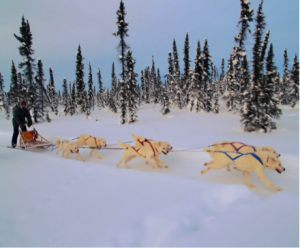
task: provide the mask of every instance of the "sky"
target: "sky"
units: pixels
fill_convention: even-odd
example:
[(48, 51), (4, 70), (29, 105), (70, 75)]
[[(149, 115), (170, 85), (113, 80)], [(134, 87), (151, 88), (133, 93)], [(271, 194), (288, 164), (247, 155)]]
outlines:
[[(111, 34), (117, 31), (116, 14), (120, 4), (120, 0), (62, 0), (58, 1), (42, 0), (0, 0), (0, 71), (4, 79), (5, 91), (9, 90), (12, 60), (16, 66), (23, 60), (18, 49), (20, 44), (12, 34), (19, 35), (19, 29), (23, 15), (29, 22), (33, 38), (34, 58), (43, 60), (46, 84), (49, 80), (49, 66), (53, 71), (56, 90), (61, 90), (64, 77), (69, 81), (75, 81), (75, 69), (76, 53), (80, 44), (85, 66), (85, 81), (87, 82), (89, 63), (91, 64), (94, 84), (98, 90), (97, 71), (100, 67), (104, 87), (110, 87), (111, 81), (112, 64), (115, 63), (116, 74), (120, 74), (121, 68), (118, 58), (119, 53), (116, 48), (120, 37), (115, 37)], [(194, 67), (196, 44), (199, 40), (202, 47), (207, 37), (210, 53), (215, 64), (220, 72), (222, 57), (225, 61), (225, 70), (232, 49), (235, 44), (234, 37), (240, 32), (237, 26), (239, 19), (240, 5), (238, 0), (186, 0), (124, 0), (127, 14), (125, 20), (129, 25), (129, 37), (125, 40), (131, 48), (133, 57), (136, 61), (135, 71), (140, 75), (142, 70), (151, 65), (153, 56), (156, 68), (160, 69), (161, 77), (168, 71), (168, 52), (173, 50), (173, 40), (175, 39), (179, 56), (181, 72), (183, 68), (183, 51), (186, 34), (188, 31), (189, 38), (191, 66)], [(283, 57), (284, 49), (287, 49), (289, 60), (289, 69), (291, 69), (294, 56), (296, 53), (299, 61), (299, 0), (264, 0), (263, 11), (266, 17), (266, 31), (270, 30), (269, 44), (273, 43), (275, 58), (275, 63), (281, 75), (283, 70)], [(247, 56), (251, 64), (253, 41), (252, 35), (248, 35), (247, 44)], [(250, 0), (255, 16), (261, 0)], [(252, 32), (255, 26), (254, 21), (251, 25)]]

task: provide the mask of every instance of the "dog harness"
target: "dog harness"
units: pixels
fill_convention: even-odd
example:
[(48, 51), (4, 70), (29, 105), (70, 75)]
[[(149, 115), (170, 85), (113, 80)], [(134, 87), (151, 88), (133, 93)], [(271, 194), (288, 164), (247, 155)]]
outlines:
[[(263, 165), (263, 163), (260, 157), (258, 156), (254, 153), (245, 153), (245, 154), (238, 152), (233, 152), (240, 155), (236, 157), (234, 157), (234, 158), (229, 155), (230, 154), (227, 154), (231, 152), (218, 151), (214, 151), (217, 152), (222, 153), (224, 154), (233, 161), (236, 160), (241, 157), (245, 155), (250, 155), (252, 156), (257, 160)], [(269, 162), (269, 158), (268, 156), (268, 160)], [(267, 166), (268, 168), (268, 165)]]
[(85, 141), (89, 139), (90, 138), (94, 138), (95, 142), (97, 148), (101, 149), (101, 144), (99, 147), (97, 144), (96, 137), (90, 136), (86, 139), (85, 140)]
[[(147, 142), (150, 146), (151, 147), (155, 157), (155, 150), (151, 143), (148, 139), (145, 139), (142, 143), (138, 138), (138, 142), (144, 146), (144, 143)], [(134, 146), (132, 146), (132, 149), (139, 154), (139, 155), (144, 157), (145, 159), (146, 157), (140, 154), (139, 151), (141, 148), (137, 149), (136, 150)]]
[[(235, 150), (237, 153), (241, 148), (246, 147), (252, 147), (255, 153), (256, 151), (256, 150), (254, 146), (249, 145), (239, 142), (233, 142), (229, 143), (222, 143), (219, 145), (224, 145), (228, 144), (232, 146)], [(238, 148), (233, 144), (236, 143), (237, 143), (242, 145)]]

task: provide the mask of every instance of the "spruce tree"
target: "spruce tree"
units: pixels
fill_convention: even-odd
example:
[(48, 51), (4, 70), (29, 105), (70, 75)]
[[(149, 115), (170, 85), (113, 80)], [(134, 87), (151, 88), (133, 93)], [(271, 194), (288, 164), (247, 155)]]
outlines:
[(67, 115), (69, 111), (69, 98), (68, 87), (67, 80), (65, 77), (63, 80), (63, 87), (62, 85), (63, 89), (62, 93), (63, 109), (63, 113), (64, 111), (65, 115)]
[[(88, 80), (88, 84), (87, 101), (88, 101), (87, 105), (89, 108), (89, 112), (91, 111), (93, 104), (94, 95), (93, 88), (93, 83), (92, 72), (92, 68), (89, 62), (89, 69)], [(90, 116), (90, 113), (89, 114)]]
[(244, 53), (242, 54), (241, 65), (241, 70), (240, 87), (241, 91), (240, 100), (240, 112), (243, 113), (243, 107), (246, 101), (249, 101), (250, 91), (250, 74), (248, 62), (246, 53)]
[(50, 66), (49, 68), (49, 72), (50, 78), (47, 86), (47, 90), (52, 103), (53, 103), (53, 107), (52, 111), (54, 112), (57, 117), (58, 115), (58, 102), (57, 93), (55, 89), (54, 79), (53, 74), (52, 68)]
[(4, 84), (4, 80), (2, 75), (0, 71), (0, 111), (3, 112), (1, 111), (5, 110), (5, 97)]
[(36, 100), (37, 105), (36, 108), (38, 114), (39, 112), (40, 116), (40, 117), (44, 116), (45, 109), (46, 105), (52, 105), (49, 103), (47, 104), (47, 97), (45, 93), (45, 89), (44, 82), (46, 81), (44, 78), (43, 64), (41, 59), (38, 59), (37, 68), (37, 72), (34, 78), (35, 78), (36, 84), (35, 84), (38, 89), (38, 97)]
[(184, 63), (184, 68), (182, 78), (182, 90), (183, 96), (185, 100), (184, 105), (186, 105), (188, 104), (190, 100), (189, 98), (190, 98), (188, 90), (190, 87), (191, 82), (190, 81), (190, 65), (189, 48), (189, 37), (187, 32), (186, 35), (184, 46), (184, 55), (183, 59)]
[(182, 109), (184, 105), (183, 101), (181, 80), (181, 76), (179, 62), (179, 58), (177, 50), (177, 47), (175, 39), (173, 41), (173, 50), (174, 68), (175, 93), (174, 102), (176, 107), (180, 109)]
[(129, 123), (133, 123), (137, 121), (137, 107), (138, 103), (137, 84), (137, 79), (138, 75), (134, 70), (135, 65), (136, 61), (132, 56), (132, 54), (131, 50), (127, 50), (126, 61), (126, 75), (127, 85), (129, 86), (128, 91), (127, 98), (127, 105), (129, 117)]
[(112, 65), (111, 82), (111, 84), (109, 100), (109, 107), (112, 111), (113, 113), (117, 113), (117, 104), (116, 100), (117, 92), (117, 78), (115, 74), (114, 62)]
[(11, 74), (11, 80), (10, 89), (8, 93), (9, 97), (9, 106), (13, 106), (19, 104), (20, 100), (20, 86), (18, 80), (17, 71), (15, 67), (14, 61), (12, 61)]
[(104, 97), (105, 91), (103, 87), (102, 78), (100, 68), (98, 68), (97, 74), (99, 89), (98, 93), (99, 95), (98, 104), (97, 102), (97, 107), (100, 109), (105, 107)]
[(88, 91), (84, 90), (84, 96), (85, 108), (86, 112), (85, 110), (86, 119), (89, 119), (90, 117), (90, 113), (91, 107), (90, 103), (91, 105), (91, 100), (90, 100)]
[(194, 81), (195, 91), (193, 108), (196, 112), (200, 112), (202, 108), (203, 110), (204, 108), (204, 102), (205, 96), (203, 78), (203, 56), (201, 50), (200, 41), (198, 41), (196, 49), (195, 65), (194, 70)]
[(288, 68), (289, 59), (288, 58), (287, 49), (284, 49), (284, 71), (282, 77), (281, 84), (281, 88), (280, 101), (282, 105), (286, 105), (290, 104), (291, 101), (290, 96), (291, 89), (290, 78), (290, 72)]
[(32, 57), (34, 53), (34, 51), (32, 48), (32, 34), (30, 28), (30, 26), (28, 20), (25, 23), (25, 19), (23, 15), (22, 17), (21, 26), (19, 30), (20, 30), (20, 35), (22, 36), (16, 36), (18, 35), (14, 34), (15, 38), (22, 44), (19, 47), (19, 51), (20, 55), (24, 58), (22, 62), (19, 63), (19, 68), (24, 70), (23, 71), (23, 78), (25, 81), (26, 89), (28, 86), (28, 93), (30, 94), (26, 94), (26, 99), (28, 103), (28, 108), (30, 109), (34, 107), (35, 103), (36, 93), (35, 89), (36, 89), (33, 78), (34, 74), (35, 65), (34, 62), (36, 60)]
[(281, 109), (278, 108), (279, 101), (276, 99), (275, 94), (275, 89), (274, 84), (277, 72), (276, 73), (276, 68), (274, 64), (274, 59), (273, 46), (271, 43), (266, 60), (266, 75), (265, 86), (262, 93), (259, 98), (260, 106), (265, 114), (264, 126), (268, 131), (272, 129), (276, 129), (276, 124), (272, 120), (272, 118), (279, 119), (282, 113)]
[(220, 82), (220, 86), (219, 91), (220, 89), (220, 94), (223, 95), (225, 91), (226, 82), (225, 84), (224, 80), (225, 74), (224, 68), (225, 70), (225, 63), (224, 58), (222, 58), (221, 65), (221, 69), (220, 80), (219, 78)]
[[(20, 91), (19, 90), (20, 94), (20, 98), (21, 100), (26, 99), (27, 93), (27, 89), (26, 82), (23, 80), (21, 72), (18, 72), (17, 75), (18, 82)], [(19, 104), (18, 102), (17, 104)]]
[(141, 82), (141, 101), (144, 102), (145, 100), (145, 93), (144, 95), (145, 89), (145, 82), (144, 73), (142, 69), (141, 72), (141, 78), (140, 76)]
[(122, 66), (121, 76), (121, 80), (125, 81), (125, 58), (127, 49), (130, 49), (125, 40), (125, 36), (126, 37), (130, 36), (128, 34), (129, 29), (128, 28), (128, 23), (125, 22), (125, 18), (126, 14), (125, 10), (125, 6), (122, 0), (121, 0), (119, 8), (116, 13), (117, 15), (117, 21), (118, 31), (112, 34), (117, 37), (118, 36), (120, 37), (120, 41), (118, 45), (118, 48), (120, 52), (119, 59), (120, 62)]
[(204, 101), (204, 108), (206, 112), (210, 112), (212, 109), (212, 96), (210, 93), (211, 87), (211, 83), (210, 78), (211, 74), (210, 70), (211, 62), (210, 58), (211, 56), (209, 52), (209, 48), (207, 39), (206, 37), (205, 42), (203, 48), (202, 56), (203, 66), (203, 70), (202, 79), (204, 86), (204, 91), (206, 94)]
[(299, 104), (299, 63), (297, 59), (297, 55), (295, 54), (293, 61), (291, 73), (290, 77), (291, 83), (292, 88), (290, 96), (291, 98), (291, 107), (293, 107), (293, 109), (298, 102)]
[(170, 102), (175, 104), (174, 100), (175, 98), (175, 82), (174, 73), (175, 75), (174, 68), (174, 63), (171, 51), (169, 51), (168, 62), (168, 73), (166, 74), (167, 80), (167, 84), (168, 94), (170, 101)]
[(84, 98), (86, 98), (84, 95), (85, 86), (84, 79), (84, 67), (82, 54), (80, 45), (79, 44), (78, 49), (76, 56), (76, 73), (75, 71), (76, 77), (75, 81), (76, 85), (76, 105), (78, 109), (79, 113), (85, 113), (86, 109), (86, 103), (84, 102)]
[[(75, 81), (72, 85), (72, 89), (71, 91), (69, 101), (70, 99), (69, 103), (69, 107), (68, 114), (71, 116), (75, 114), (76, 112), (76, 92), (75, 87), (76, 89), (75, 83)], [(70, 84), (71, 86), (71, 81)]]
[(150, 76), (150, 70), (148, 66), (145, 70), (145, 74), (144, 72), (145, 78), (145, 102), (146, 104), (150, 104), (150, 79), (151, 81)]
[(162, 89), (163, 83), (161, 77), (159, 68), (157, 68), (157, 86), (156, 84), (157, 89), (158, 101), (160, 104), (162, 101)]
[(170, 109), (170, 102), (167, 91), (167, 86), (165, 83), (162, 87), (162, 107), (161, 111), (162, 115), (165, 115), (171, 112)]
[(157, 78), (155, 66), (154, 58), (152, 55), (152, 64), (150, 76), (150, 92), (151, 102), (152, 102), (157, 105), (159, 97), (158, 93), (159, 94), (158, 90), (159, 90), (157, 86)]

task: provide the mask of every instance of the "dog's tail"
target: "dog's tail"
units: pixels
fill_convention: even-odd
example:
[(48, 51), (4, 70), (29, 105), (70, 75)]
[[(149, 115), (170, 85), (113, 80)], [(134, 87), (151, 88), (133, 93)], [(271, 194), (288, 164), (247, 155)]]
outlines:
[(61, 141), (59, 139), (55, 139), (55, 143), (57, 147), (60, 145)]
[(138, 137), (134, 134), (132, 132), (131, 136), (133, 137), (134, 141), (137, 141)]
[(117, 139), (118, 145), (122, 148), (127, 148), (132, 147), (128, 144), (123, 143)]
[(214, 158), (215, 154), (214, 150), (211, 148), (207, 148), (203, 149), (204, 152), (208, 152), (209, 153), (211, 158)]

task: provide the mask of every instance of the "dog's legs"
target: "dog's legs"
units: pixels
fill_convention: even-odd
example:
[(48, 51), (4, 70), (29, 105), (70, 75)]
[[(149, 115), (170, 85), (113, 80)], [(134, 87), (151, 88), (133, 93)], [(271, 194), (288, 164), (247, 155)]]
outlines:
[(262, 172), (258, 174), (257, 174), (259, 179), (265, 183), (265, 185), (277, 191), (281, 191), (282, 189), (275, 186), (268, 180), (263, 172)]
[(230, 166), (230, 164), (227, 164), (226, 167), (227, 167), (227, 171), (230, 172), (231, 171)]
[(90, 153), (90, 157), (92, 154), (93, 151), (98, 159), (102, 159), (103, 158), (99, 156), (97, 150), (96, 149), (92, 149)]
[(125, 160), (125, 166), (128, 170), (129, 168), (128, 166), (127, 163), (135, 158), (135, 156), (132, 156), (128, 158)]
[(208, 166), (213, 164), (214, 162), (214, 160), (212, 160), (212, 161), (204, 163), (204, 166)]
[(155, 160), (150, 157), (146, 157), (146, 161), (153, 163), (153, 168), (158, 168), (158, 164)]
[(65, 150), (63, 149), (62, 156), (63, 158), (65, 154)]
[(246, 171), (244, 171), (243, 174), (244, 174), (245, 182), (246, 185), (251, 188), (254, 188), (255, 186), (249, 183), (250, 172)]
[(66, 152), (64, 150), (63, 154), (64, 156), (64, 151), (66, 155), (67, 160), (68, 158), (69, 160), (69, 153), (71, 152)]
[(204, 170), (201, 171), (202, 176), (203, 175), (209, 171), (210, 170), (218, 170), (223, 168), (230, 163), (226, 164), (228, 163), (223, 164), (225, 163), (216, 163), (216, 162), (211, 166), (209, 167)]
[(76, 153), (75, 153), (82, 162), (84, 162), (84, 161), (78, 152)]
[(167, 168), (169, 167), (162, 161), (157, 157), (154, 157), (154, 158), (158, 164), (159, 168), (161, 166), (159, 164), (163, 165), (166, 169)]
[(56, 150), (56, 154), (57, 156), (60, 151), (61, 151), (59, 147), (57, 151)]

